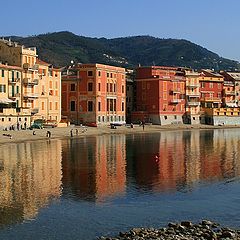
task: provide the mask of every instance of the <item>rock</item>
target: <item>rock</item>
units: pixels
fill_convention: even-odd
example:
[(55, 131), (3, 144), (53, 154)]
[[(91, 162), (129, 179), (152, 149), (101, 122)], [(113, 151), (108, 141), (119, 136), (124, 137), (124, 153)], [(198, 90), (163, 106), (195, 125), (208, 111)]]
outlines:
[(192, 222), (188, 221), (183, 221), (182, 220), (181, 225), (187, 227), (192, 227), (193, 226)]
[(235, 238), (235, 233), (234, 233), (230, 231), (223, 231), (221, 235), (222, 238)]

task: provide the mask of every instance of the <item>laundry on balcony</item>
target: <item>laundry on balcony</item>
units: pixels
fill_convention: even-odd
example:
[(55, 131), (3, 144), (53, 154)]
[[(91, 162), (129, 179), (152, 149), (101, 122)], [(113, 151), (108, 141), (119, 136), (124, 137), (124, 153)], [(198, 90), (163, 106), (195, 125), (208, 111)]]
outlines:
[(0, 104), (9, 104), (14, 103), (16, 102), (8, 98), (0, 98)]

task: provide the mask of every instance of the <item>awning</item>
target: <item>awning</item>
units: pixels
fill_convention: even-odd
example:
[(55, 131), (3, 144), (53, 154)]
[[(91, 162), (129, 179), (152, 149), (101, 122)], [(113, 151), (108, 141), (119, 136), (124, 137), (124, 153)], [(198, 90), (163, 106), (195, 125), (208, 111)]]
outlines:
[(8, 104), (16, 102), (8, 98), (0, 98), (0, 104)]

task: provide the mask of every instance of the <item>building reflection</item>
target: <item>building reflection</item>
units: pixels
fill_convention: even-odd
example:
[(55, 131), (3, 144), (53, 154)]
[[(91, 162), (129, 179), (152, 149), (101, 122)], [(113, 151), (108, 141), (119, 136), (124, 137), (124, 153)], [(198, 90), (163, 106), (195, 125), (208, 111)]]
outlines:
[(163, 191), (187, 191), (192, 189), (196, 184), (203, 183), (207, 183), (220, 181), (226, 178), (240, 177), (240, 160), (239, 156), (240, 148), (240, 136), (235, 130), (203, 130), (181, 131), (168, 131), (150, 135), (143, 135), (135, 139), (129, 138), (127, 142), (127, 157), (128, 161), (127, 166), (128, 176), (131, 171), (138, 189), (144, 189), (158, 192)]
[(43, 141), (7, 145), (1, 147), (0, 156), (0, 226), (16, 223), (35, 218), (37, 216), (39, 209), (49, 204), (49, 201), (53, 198), (58, 198), (61, 194), (61, 179), (62, 175), (61, 166), (61, 141), (54, 141), (48, 142), (41, 142)]
[(73, 198), (98, 202), (102, 201), (107, 197), (111, 196), (113, 197), (117, 195), (125, 193), (126, 183), (126, 149), (125, 145), (126, 139), (126, 135), (104, 135), (102, 136), (95, 136), (86, 138), (74, 139), (67, 140), (63, 145), (63, 156), (62, 161), (63, 177), (62, 181), (63, 185), (63, 193), (65, 197)]

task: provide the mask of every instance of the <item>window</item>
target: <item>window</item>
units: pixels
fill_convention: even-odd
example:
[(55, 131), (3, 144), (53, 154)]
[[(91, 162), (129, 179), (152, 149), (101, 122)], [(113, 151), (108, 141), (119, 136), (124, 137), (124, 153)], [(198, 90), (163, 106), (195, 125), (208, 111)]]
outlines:
[(210, 82), (209, 84), (209, 88), (213, 88), (213, 83)]
[(24, 120), (27, 121), (27, 120), (26, 116)]
[(202, 89), (203, 88), (205, 87), (205, 83), (203, 81), (201, 84)]
[(109, 73), (107, 73), (107, 78), (109, 78)]
[(93, 111), (93, 102), (92, 101), (88, 101), (88, 111), (91, 112)]
[(122, 102), (122, 111), (124, 111), (124, 102)]
[(101, 83), (98, 83), (98, 91), (101, 91)]
[(19, 72), (16, 72), (16, 77), (19, 78)]
[(124, 93), (124, 85), (122, 85), (122, 93)]
[(49, 105), (50, 110), (52, 110), (52, 102), (50, 102)]
[(98, 71), (98, 75), (100, 78), (101, 74), (101, 71)]
[(49, 83), (49, 88), (52, 88), (53, 85), (51, 80)]
[(16, 93), (19, 93), (19, 86), (17, 86), (16, 89)]
[(167, 120), (167, 116), (164, 116), (164, 119)]
[(0, 92), (6, 93), (6, 85), (0, 84)]
[(113, 76), (112, 72), (110, 75), (110, 78), (114, 77)]
[(101, 111), (101, 102), (98, 102), (98, 111)]
[(4, 118), (2, 118), (2, 122), (4, 122)]
[(55, 110), (58, 110), (58, 102), (55, 102)]
[(42, 103), (42, 110), (46, 109), (45, 108), (45, 105), (43, 101)]
[(102, 116), (102, 122), (106, 121), (105, 120), (104, 116)]
[(4, 77), (4, 70), (2, 68), (2, 72), (1, 76)]
[(93, 76), (93, 71), (88, 71), (88, 77), (89, 77)]
[(76, 109), (76, 102), (75, 101), (71, 101), (70, 104), (70, 111), (75, 111)]
[(93, 91), (93, 84), (94, 83), (90, 82), (88, 84), (88, 91)]
[(8, 118), (8, 121), (11, 121), (11, 118)]
[(75, 84), (71, 84), (70, 89), (72, 91), (76, 91), (76, 85)]
[(218, 83), (218, 89), (221, 89), (221, 85), (222, 84)]
[(98, 122), (101, 122), (101, 116), (98, 116)]

